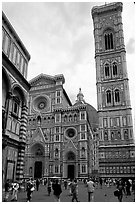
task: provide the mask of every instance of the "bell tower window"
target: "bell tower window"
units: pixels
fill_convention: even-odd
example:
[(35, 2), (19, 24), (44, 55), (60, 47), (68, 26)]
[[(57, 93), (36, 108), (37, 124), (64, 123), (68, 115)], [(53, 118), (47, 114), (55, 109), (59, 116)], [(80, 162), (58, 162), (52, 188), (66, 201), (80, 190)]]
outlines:
[(113, 36), (112, 32), (108, 32), (110, 33), (105, 33), (104, 37), (105, 39), (105, 50), (109, 50), (114, 48), (113, 37)]
[(109, 68), (109, 64), (105, 64), (105, 77), (109, 77), (110, 73)]
[(117, 76), (118, 72), (117, 71), (117, 64), (114, 62), (112, 66), (113, 70), (113, 76)]
[(106, 92), (107, 104), (111, 103), (111, 91), (109, 90)]
[(118, 89), (116, 89), (115, 92), (115, 102), (118, 103), (120, 102), (120, 94)]

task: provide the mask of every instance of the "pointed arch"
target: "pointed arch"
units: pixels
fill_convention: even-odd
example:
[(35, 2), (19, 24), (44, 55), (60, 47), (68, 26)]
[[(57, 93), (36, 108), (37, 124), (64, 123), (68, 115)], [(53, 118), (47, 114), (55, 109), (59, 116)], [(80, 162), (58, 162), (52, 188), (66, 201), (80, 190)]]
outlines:
[(104, 65), (104, 71), (105, 77), (109, 77), (110, 75), (110, 65), (107, 61)]
[(72, 115), (70, 114), (68, 118), (69, 118), (69, 122), (73, 121), (72, 120)]
[(114, 77), (118, 75), (118, 66), (116, 62), (113, 62), (112, 65), (112, 73)]
[(37, 143), (32, 144), (30, 148), (30, 150), (31, 154), (32, 154), (36, 156), (38, 156), (45, 155), (45, 151), (44, 146), (39, 142), (35, 142)]
[(21, 87), (17, 84), (14, 84), (12, 88), (12, 91), (13, 95), (18, 97), (21, 103), (21, 105), (25, 104), (26, 105), (27, 104), (27, 100), (24, 92)]
[(69, 151), (68, 153), (67, 151), (66, 157), (68, 161), (72, 161), (76, 160), (76, 156), (74, 152), (73, 151)]
[(105, 29), (104, 32), (104, 44), (105, 50), (115, 49), (114, 48), (114, 30), (111, 28), (109, 27)]
[(106, 93), (106, 100), (107, 104), (111, 104), (112, 102), (112, 94), (111, 90), (107, 90)]
[(115, 102), (118, 103), (120, 102), (120, 93), (119, 89), (115, 89), (114, 94)]

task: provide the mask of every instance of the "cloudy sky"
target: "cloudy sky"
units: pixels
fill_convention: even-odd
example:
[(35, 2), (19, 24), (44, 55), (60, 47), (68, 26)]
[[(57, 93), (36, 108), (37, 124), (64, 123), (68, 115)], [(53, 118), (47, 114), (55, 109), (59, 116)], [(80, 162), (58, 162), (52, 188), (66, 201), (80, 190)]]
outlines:
[[(95, 61), (94, 57), (95, 55), (93, 29), (93, 23), (91, 15), (91, 10), (93, 6), (104, 4), (106, 2), (60, 2), (40, 2), (42, 3), (34, 2), (2, 2), (2, 8), (11, 23), (27, 49), (31, 56), (28, 68), (28, 80), (42, 73), (50, 75), (63, 74), (65, 78), (65, 83), (64, 87), (73, 104), (75, 101), (79, 88), (81, 88), (84, 95), (85, 101), (97, 108), (96, 81)], [(134, 115), (135, 103), (134, 99), (135, 89), (135, 20), (135, 6), (133, 2), (123, 2), (123, 11), (122, 15), (125, 43), (127, 55), (127, 64), (131, 98), (131, 102), (133, 110), (133, 117)]]

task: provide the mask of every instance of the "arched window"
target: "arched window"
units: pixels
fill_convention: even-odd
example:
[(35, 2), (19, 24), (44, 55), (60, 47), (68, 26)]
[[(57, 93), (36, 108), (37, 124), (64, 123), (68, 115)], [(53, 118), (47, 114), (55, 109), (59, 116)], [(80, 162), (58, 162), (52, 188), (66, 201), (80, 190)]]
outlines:
[(114, 62), (112, 66), (113, 74), (113, 76), (117, 76), (118, 73), (117, 68), (117, 64)]
[(12, 109), (12, 113), (17, 116), (18, 116), (19, 112), (20, 98), (19, 100), (18, 96), (14, 96), (13, 99)]
[(108, 77), (109, 77), (110, 73), (109, 68), (109, 64), (107, 64), (109, 63), (105, 64), (105, 76)]
[(106, 93), (107, 101), (107, 103), (111, 103), (111, 91), (109, 89)]
[(113, 37), (113, 36), (112, 32), (108, 32), (110, 33), (105, 33), (104, 38), (105, 36), (105, 50), (109, 50), (114, 48)]
[(115, 92), (115, 101), (116, 103), (120, 102), (120, 94), (118, 89), (116, 89)]

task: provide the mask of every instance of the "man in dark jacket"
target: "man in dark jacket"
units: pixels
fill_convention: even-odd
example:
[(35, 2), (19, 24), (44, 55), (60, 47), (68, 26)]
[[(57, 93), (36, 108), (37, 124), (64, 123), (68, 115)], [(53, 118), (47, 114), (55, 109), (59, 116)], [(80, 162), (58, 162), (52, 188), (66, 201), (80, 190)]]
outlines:
[(55, 183), (52, 184), (53, 194), (54, 194), (55, 202), (60, 202), (60, 195), (62, 192), (61, 186), (58, 182), (58, 178), (57, 180), (56, 178)]
[(38, 178), (36, 180), (36, 186), (37, 192), (39, 189), (40, 182)]
[(75, 178), (74, 180), (71, 187), (72, 193), (72, 201), (73, 203), (75, 199), (77, 203), (78, 201), (78, 186), (77, 181)]

